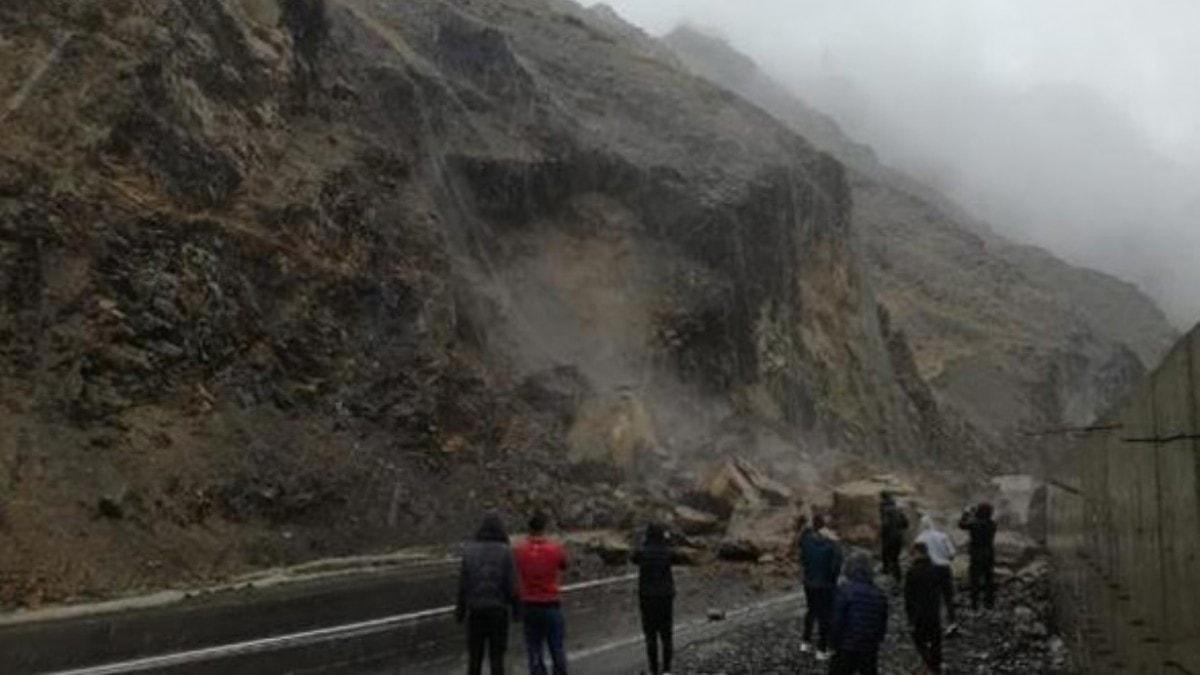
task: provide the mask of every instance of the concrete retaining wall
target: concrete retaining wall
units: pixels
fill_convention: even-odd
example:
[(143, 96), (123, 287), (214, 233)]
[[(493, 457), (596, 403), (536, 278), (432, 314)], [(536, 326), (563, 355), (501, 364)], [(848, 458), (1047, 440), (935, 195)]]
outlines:
[(1200, 434), (1200, 325), (1171, 351), (1160, 367), (1149, 376), (1122, 410), (1101, 421), (1121, 428), (1081, 435), (1055, 447), (1047, 494), (1048, 544), (1054, 557), (1056, 585), (1064, 627), (1075, 640), (1082, 673), (1200, 674), (1200, 442), (1193, 438), (1170, 438)]

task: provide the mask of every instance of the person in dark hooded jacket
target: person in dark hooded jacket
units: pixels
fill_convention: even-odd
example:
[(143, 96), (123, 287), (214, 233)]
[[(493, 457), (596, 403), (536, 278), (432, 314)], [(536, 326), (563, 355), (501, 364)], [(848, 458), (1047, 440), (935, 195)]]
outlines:
[(835, 602), (831, 638), (835, 652), (830, 668), (830, 675), (878, 675), (878, 650), (886, 635), (889, 608), (886, 596), (874, 583), (870, 558), (862, 553), (850, 558), (846, 566), (846, 582), (839, 588)]
[(800, 558), (803, 571), (803, 585), (807, 608), (801, 645), (801, 651), (806, 653), (811, 650), (811, 641), (814, 623), (818, 630), (817, 659), (823, 661), (828, 659), (828, 641), (830, 624), (832, 620), (834, 598), (843, 562), (841, 548), (825, 530), (826, 523), (823, 515), (815, 514), (811, 527), (804, 529), (799, 539)]
[[(667, 675), (671, 669), (673, 657), (673, 604), (675, 593), (674, 577), (671, 567), (673, 555), (665, 530), (661, 525), (652, 523), (647, 526), (643, 543), (634, 553), (632, 559), (639, 569), (639, 602), (648, 660), (651, 675)], [(660, 642), (662, 654), (661, 664), (659, 660), (659, 646)]]
[(994, 543), (997, 527), (993, 517), (993, 507), (987, 503), (981, 503), (973, 510), (969, 509), (964, 512), (959, 523), (960, 528), (968, 532), (969, 538), (969, 589), (972, 609), (977, 609), (980, 595), (984, 595), (984, 605), (990, 609), (995, 605), (995, 582), (994, 578), (995, 556)]
[(905, 608), (915, 645), (925, 665), (925, 673), (941, 673), (942, 652), (941, 603), (941, 576), (931, 561), (926, 544), (916, 543), (913, 547), (913, 559), (905, 578), (904, 592)]
[(519, 607), (516, 570), (508, 536), (498, 514), (487, 514), (473, 540), (464, 545), (455, 615), (459, 623), (466, 621), (469, 658), (468, 673), (474, 675), (482, 673), (483, 654), (487, 653), (492, 675), (503, 675), (505, 655), (507, 648), (510, 614), (515, 617)]
[(904, 545), (904, 537), (909, 524), (907, 518), (896, 502), (891, 493), (883, 490), (880, 495), (880, 514), (881, 554), (884, 574), (891, 574), (898, 585), (901, 580), (902, 574), (899, 557)]

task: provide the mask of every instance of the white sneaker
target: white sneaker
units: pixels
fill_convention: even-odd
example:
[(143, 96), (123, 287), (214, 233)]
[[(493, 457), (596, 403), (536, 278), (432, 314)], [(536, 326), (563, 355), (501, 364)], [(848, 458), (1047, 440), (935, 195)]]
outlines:
[(825, 651), (816, 651), (816, 660), (820, 662), (830, 661), (832, 654), (827, 650)]
[(800, 645), (800, 649), (801, 653), (806, 654), (810, 653), (814, 650), (812, 644), (808, 642), (802, 641)]

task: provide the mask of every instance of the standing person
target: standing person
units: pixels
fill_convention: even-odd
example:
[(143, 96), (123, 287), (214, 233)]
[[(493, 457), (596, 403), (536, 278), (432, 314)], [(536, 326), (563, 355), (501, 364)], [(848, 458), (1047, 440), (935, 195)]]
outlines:
[(919, 542), (913, 545), (913, 560), (906, 575), (904, 587), (905, 607), (914, 642), (924, 664), (923, 675), (937, 675), (941, 673), (942, 651), (942, 638), (940, 614), (941, 594), (941, 578), (930, 559), (926, 545)]
[(805, 654), (812, 651), (811, 641), (814, 623), (818, 629), (818, 639), (816, 657), (818, 661), (827, 661), (830, 657), (828, 646), (829, 630), (832, 619), (834, 598), (843, 560), (841, 548), (824, 530), (826, 523), (823, 514), (815, 514), (811, 526), (803, 530), (799, 542), (800, 556), (803, 572), (803, 584), (807, 609), (804, 621), (804, 630), (800, 649)]
[(888, 601), (883, 592), (875, 585), (871, 569), (871, 561), (866, 554), (858, 554), (850, 558), (846, 566), (846, 582), (838, 589), (834, 607), (834, 616), (831, 633), (831, 640), (835, 651), (830, 666), (830, 675), (878, 675), (878, 651), (886, 634), (888, 614)]
[(954, 603), (954, 579), (951, 565), (956, 554), (955, 546), (949, 536), (937, 527), (936, 523), (931, 515), (927, 514), (921, 517), (920, 526), (921, 531), (916, 541), (925, 545), (929, 557), (939, 579), (939, 585), (946, 608), (948, 625), (946, 629), (946, 636), (954, 634), (958, 628)]
[(890, 574), (898, 586), (901, 580), (902, 572), (899, 561), (899, 556), (904, 544), (904, 536), (909, 524), (908, 519), (896, 503), (891, 493), (883, 490), (880, 495), (880, 523), (883, 569), (884, 574)]
[(510, 613), (515, 616), (518, 611), (517, 581), (513, 554), (502, 521), (497, 514), (489, 513), (484, 518), (473, 540), (465, 545), (463, 550), (455, 617), (460, 624), (466, 621), (469, 659), (468, 675), (479, 675), (482, 671), (483, 660), (486, 649), (492, 675), (503, 675), (508, 638)]
[(972, 610), (978, 609), (979, 597), (983, 593), (985, 607), (991, 610), (994, 606), (995, 596), (994, 567), (995, 563), (994, 541), (997, 527), (993, 519), (993, 507), (988, 503), (981, 503), (974, 509), (964, 511), (958, 526), (969, 533), (969, 584)]
[[(673, 605), (675, 590), (672, 568), (672, 550), (663, 527), (655, 522), (647, 526), (643, 543), (633, 554), (633, 562), (639, 567), (639, 602), (648, 660), (651, 675), (669, 675), (673, 658)], [(659, 645), (660, 641), (662, 650), (661, 670), (659, 658)]]
[(538, 511), (529, 520), (529, 535), (513, 549), (520, 582), (520, 592), (524, 621), (524, 633), (530, 675), (546, 675), (544, 649), (549, 649), (554, 675), (567, 675), (565, 647), (565, 623), (561, 608), (560, 575), (567, 567), (567, 554), (562, 546), (545, 535), (548, 519), (544, 513)]

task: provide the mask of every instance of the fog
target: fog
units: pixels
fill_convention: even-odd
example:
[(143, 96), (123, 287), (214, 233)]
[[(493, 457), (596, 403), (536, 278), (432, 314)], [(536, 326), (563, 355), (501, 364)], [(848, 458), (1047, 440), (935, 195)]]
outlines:
[(883, 161), (932, 183), (1014, 240), (1042, 245), (1068, 261), (1106, 271), (1140, 285), (1182, 329), (1200, 321), (1200, 65), (1200, 2), (1189, 0), (1057, 0), (963, 0), (609, 0), (615, 10), (656, 36), (685, 21), (723, 37), (813, 106), (832, 115), (850, 135), (873, 146)]

